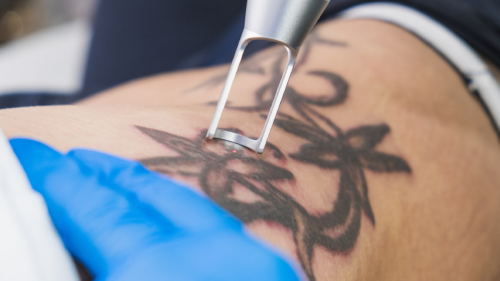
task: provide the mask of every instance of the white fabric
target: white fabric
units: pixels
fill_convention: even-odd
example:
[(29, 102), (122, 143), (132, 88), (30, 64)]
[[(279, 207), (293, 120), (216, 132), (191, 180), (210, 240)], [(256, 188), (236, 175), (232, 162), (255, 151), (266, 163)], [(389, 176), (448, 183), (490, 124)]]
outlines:
[(14, 41), (0, 48), (0, 94), (17, 92), (42, 91), (65, 94), (71, 94), (81, 88), (90, 37), (90, 28), (85, 20), (77, 20), (72, 22), (49, 28)]
[(43, 198), (32, 189), (23, 169), (5, 137), (0, 130), (0, 280), (11, 281), (75, 281), (79, 280), (76, 270), (69, 255), (66, 251), (51, 221)]
[(411, 32), (428, 43), (451, 63), (455, 66), (458, 71), (471, 80), (471, 82), (469, 86), (470, 90), (476, 90), (488, 109), (498, 129), (500, 129), (500, 87), (498, 83), (478, 54), (463, 40), (443, 25), (431, 18), (411, 8), (399, 4), (379, 2), (379, 3), (362, 4), (348, 9), (339, 16), (345, 19), (368, 18), (381, 20), (395, 24)]

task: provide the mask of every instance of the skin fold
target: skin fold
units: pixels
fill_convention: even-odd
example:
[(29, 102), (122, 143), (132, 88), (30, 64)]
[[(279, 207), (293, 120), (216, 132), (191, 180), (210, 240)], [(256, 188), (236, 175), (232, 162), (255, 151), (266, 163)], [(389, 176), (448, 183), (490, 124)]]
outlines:
[[(251, 231), (290, 255), (299, 263), (310, 280), (500, 280), (500, 174), (496, 171), (500, 165), (499, 139), (481, 105), (466, 89), (458, 74), (430, 48), (406, 31), (386, 23), (369, 20), (327, 21), (316, 28), (303, 46), (264, 153), (260, 155), (239, 146), (218, 140), (206, 141), (204, 136), (214, 112), (228, 69), (228, 65), (210, 68), (164, 74), (127, 83), (71, 106), (37, 107), (0, 110), (0, 127), (8, 137), (21, 136), (35, 138), (63, 151), (76, 147), (86, 147), (141, 161), (148, 168), (163, 173), (203, 191), (215, 201), (245, 222)], [(259, 135), (284, 66), (284, 49), (278, 46), (263, 51), (245, 60), (241, 66), (219, 126), (252, 137)]]

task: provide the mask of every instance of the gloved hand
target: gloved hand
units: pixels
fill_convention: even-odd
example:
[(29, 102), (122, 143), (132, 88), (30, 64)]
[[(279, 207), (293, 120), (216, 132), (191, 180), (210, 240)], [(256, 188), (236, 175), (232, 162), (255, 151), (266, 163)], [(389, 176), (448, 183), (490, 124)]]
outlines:
[(25, 170), (34, 189), (41, 193), (46, 201), (51, 217), (67, 249), (88, 268), (96, 280), (146, 280), (151, 281), (160, 280), (299, 280), (291, 266), (278, 254), (247, 235), (240, 222), (207, 198), (156, 173), (146, 170), (141, 164), (90, 150), (77, 149), (63, 155), (41, 143), (26, 139), (12, 139), (11, 144)]

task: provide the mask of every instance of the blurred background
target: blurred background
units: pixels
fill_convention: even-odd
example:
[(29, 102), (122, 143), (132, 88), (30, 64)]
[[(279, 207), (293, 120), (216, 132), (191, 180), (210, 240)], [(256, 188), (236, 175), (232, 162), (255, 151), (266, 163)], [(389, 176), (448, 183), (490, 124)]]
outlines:
[(95, 0), (0, 0), (0, 45), (14, 39), (19, 38), (37, 31), (41, 29), (78, 19), (84, 19), (86, 20), (90, 18), (94, 9)]
[(0, 0), (0, 95), (15, 95), (41, 91), (65, 94), (71, 94), (78, 90), (81, 86), (85, 62), (85, 58), (90, 40), (90, 22), (96, 5), (96, 0)]
[(54, 104), (67, 104), (127, 81), (159, 73), (230, 62), (239, 40), (243, 26), (246, 0), (84, 0), (0, 0), (0, 108)]

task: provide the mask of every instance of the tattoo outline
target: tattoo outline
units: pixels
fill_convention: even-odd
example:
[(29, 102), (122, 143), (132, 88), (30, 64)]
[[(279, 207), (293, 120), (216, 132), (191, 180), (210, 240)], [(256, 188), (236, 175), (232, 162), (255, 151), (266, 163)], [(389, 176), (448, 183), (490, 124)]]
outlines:
[[(270, 142), (265, 148), (273, 153), (267, 162), (256, 156), (252, 157), (238, 151), (220, 154), (206, 149), (205, 142), (206, 131), (200, 132), (199, 136), (193, 140), (162, 131), (136, 126), (143, 133), (177, 154), (173, 156), (142, 159), (141, 162), (150, 169), (169, 175), (180, 175), (197, 179), (204, 192), (217, 203), (246, 223), (259, 220), (277, 223), (292, 231), (298, 258), (310, 281), (315, 281), (313, 266), (314, 248), (320, 246), (333, 253), (347, 253), (353, 249), (359, 235), (362, 213), (366, 216), (374, 227), (375, 218), (368, 196), (368, 187), (364, 171), (366, 169), (379, 173), (411, 173), (411, 168), (402, 158), (376, 151), (376, 147), (391, 132), (387, 124), (366, 125), (344, 131), (316, 108), (337, 106), (344, 103), (348, 95), (349, 84), (341, 77), (331, 71), (316, 70), (308, 74), (325, 79), (332, 85), (334, 90), (329, 96), (313, 97), (300, 93), (290, 86), (287, 89), (283, 100), (290, 104), (296, 116), (279, 113), (274, 125), (290, 135), (305, 141), (297, 152), (286, 155)], [(329, 171), (340, 171), (340, 179), (337, 198), (330, 211), (319, 215), (310, 213), (290, 196), (277, 187), (279, 183), (296, 181), (294, 175), (282, 165), (288, 161), (295, 161)], [(280, 57), (273, 64), (269, 81), (255, 93), (255, 105), (244, 107), (225, 106), (231, 109), (261, 114), (269, 109), (273, 96), (264, 99), (266, 93), (278, 83), (281, 77), (281, 67), (284, 57)], [(296, 69), (304, 64), (314, 43), (345, 47), (346, 44), (322, 39), (314, 32), (304, 47), (304, 56), (297, 64)], [(239, 201), (234, 194), (237, 188), (243, 188), (254, 196), (254, 201), (250, 202)], [(257, 63), (249, 66), (249, 71), (257, 75), (265, 75), (265, 70)], [(231, 169), (235, 163), (244, 167), (245, 173)], [(215, 77), (213, 82), (204, 82), (205, 87), (212, 85), (221, 78)]]

